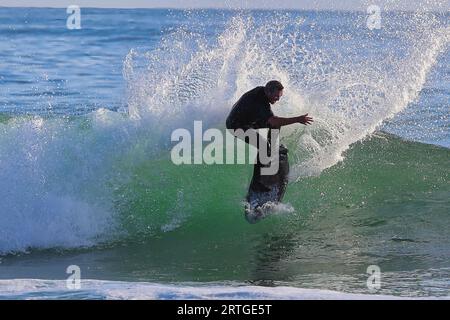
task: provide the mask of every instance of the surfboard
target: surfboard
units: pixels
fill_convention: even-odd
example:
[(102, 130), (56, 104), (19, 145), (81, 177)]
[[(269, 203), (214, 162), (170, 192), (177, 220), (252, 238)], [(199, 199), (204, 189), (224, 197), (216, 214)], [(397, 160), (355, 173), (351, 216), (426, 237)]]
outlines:
[(245, 211), (245, 218), (250, 223), (256, 223), (270, 215), (273, 211), (277, 204), (281, 202), (285, 193), (287, 187), (289, 171), (288, 149), (282, 145), (279, 146), (279, 155), (278, 159), (279, 163), (279, 169), (277, 173), (273, 175), (261, 175), (261, 169), (262, 165), (258, 163), (254, 165), (254, 169), (252, 178), (246, 198)]

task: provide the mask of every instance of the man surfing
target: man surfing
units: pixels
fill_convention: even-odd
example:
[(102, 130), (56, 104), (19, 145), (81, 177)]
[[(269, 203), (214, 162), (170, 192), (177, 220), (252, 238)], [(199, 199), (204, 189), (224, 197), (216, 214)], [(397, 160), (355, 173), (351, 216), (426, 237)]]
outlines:
[[(279, 159), (281, 166), (277, 167), (279, 170), (272, 175), (268, 176), (261, 175), (261, 169), (263, 166), (261, 159), (261, 147), (268, 147), (264, 150), (271, 150), (271, 129), (275, 129), (279, 130), (281, 127), (297, 123), (310, 125), (314, 120), (306, 114), (301, 116), (286, 118), (275, 116), (271, 109), (271, 105), (275, 104), (282, 97), (284, 88), (279, 81), (273, 80), (268, 82), (265, 86), (259, 86), (245, 93), (234, 105), (226, 120), (226, 127), (236, 137), (257, 148), (258, 152), (252, 180), (247, 197), (250, 207), (246, 209), (246, 217), (249, 222), (255, 222), (260, 219), (262, 215), (260, 210), (263, 205), (268, 202), (278, 202), (282, 199), (287, 183), (287, 178), (289, 170), (289, 166), (287, 156), (287, 150), (284, 146), (280, 146), (279, 153)], [(265, 139), (255, 130), (268, 127), (269, 131), (268, 140)], [(249, 219), (249, 214), (254, 212), (255, 208), (258, 214), (257, 220)], [(258, 137), (254, 140), (250, 139), (251, 136)]]
[(312, 123), (313, 119), (306, 114), (301, 116), (285, 118), (275, 116), (271, 109), (271, 105), (275, 104), (282, 97), (284, 88), (282, 84), (279, 81), (273, 80), (267, 83), (264, 87), (260, 86), (253, 89), (244, 94), (234, 105), (226, 121), (226, 125), (227, 129), (240, 129), (247, 130), (265, 128), (273, 128), (278, 129), (285, 126), (297, 123), (308, 125)]

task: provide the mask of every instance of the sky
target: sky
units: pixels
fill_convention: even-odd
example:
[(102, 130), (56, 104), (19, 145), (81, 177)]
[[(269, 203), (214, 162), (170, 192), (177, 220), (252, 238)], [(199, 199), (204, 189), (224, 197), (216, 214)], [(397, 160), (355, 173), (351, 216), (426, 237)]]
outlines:
[(275, 0), (173, 0), (73, 0), (0, 0), (0, 6), (25, 7), (67, 7), (70, 5), (78, 5), (82, 7), (126, 8), (249, 8), (310, 9), (321, 9), (352, 10), (365, 11), (368, 6), (373, 4), (380, 6), (381, 9), (413, 10), (424, 7), (431, 10), (446, 11), (450, 11), (450, 0)]

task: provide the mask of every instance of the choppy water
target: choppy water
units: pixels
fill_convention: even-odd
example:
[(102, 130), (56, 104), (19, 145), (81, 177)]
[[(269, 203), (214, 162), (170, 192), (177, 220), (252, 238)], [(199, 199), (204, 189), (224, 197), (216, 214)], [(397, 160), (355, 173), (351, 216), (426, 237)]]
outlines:
[[(15, 298), (111, 298), (110, 290), (120, 290), (120, 297), (189, 298), (180, 293), (193, 283), (199, 291), (191, 297), (219, 297), (240, 285), (295, 287), (303, 289), (282, 289), (285, 298), (326, 296), (326, 290), (368, 295), (366, 267), (378, 264), (382, 275), (381, 295), (447, 297), (450, 289), (450, 184), (450, 127), (449, 12), (384, 13), (381, 30), (368, 30), (365, 13), (342, 12), (177, 10), (126, 10), (82, 9), (82, 30), (67, 30), (65, 9), (32, 9), (0, 8), (0, 279), (0, 296)], [(242, 201), (252, 172), (251, 166), (174, 166), (170, 161), (170, 132), (181, 127), (192, 130), (194, 120), (203, 120), (204, 126), (222, 128), (228, 110), (242, 93), (273, 78), (281, 79), (286, 88), (283, 100), (272, 108), (277, 115), (309, 114), (317, 121), (310, 128), (295, 126), (282, 130), (283, 141), (290, 149), (292, 178), (285, 199), (294, 212), (281, 212), (253, 226), (244, 221)], [(56, 279), (65, 279), (68, 265), (79, 265), (84, 279), (123, 281), (116, 283), (90, 282), (85, 291), (65, 292)], [(259, 287), (241, 287), (234, 297), (275, 297)], [(22, 278), (45, 279), (24, 286)]]

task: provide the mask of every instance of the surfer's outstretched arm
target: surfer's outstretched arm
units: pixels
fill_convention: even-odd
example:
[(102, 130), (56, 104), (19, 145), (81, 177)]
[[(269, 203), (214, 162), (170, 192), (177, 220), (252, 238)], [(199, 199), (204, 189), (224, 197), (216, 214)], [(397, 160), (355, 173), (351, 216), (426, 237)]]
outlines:
[(307, 125), (311, 124), (313, 121), (312, 117), (310, 117), (306, 114), (301, 116), (296, 117), (286, 118), (281, 117), (273, 116), (268, 119), (268, 122), (271, 128), (279, 128), (283, 126), (291, 125), (292, 124), (299, 123)]

